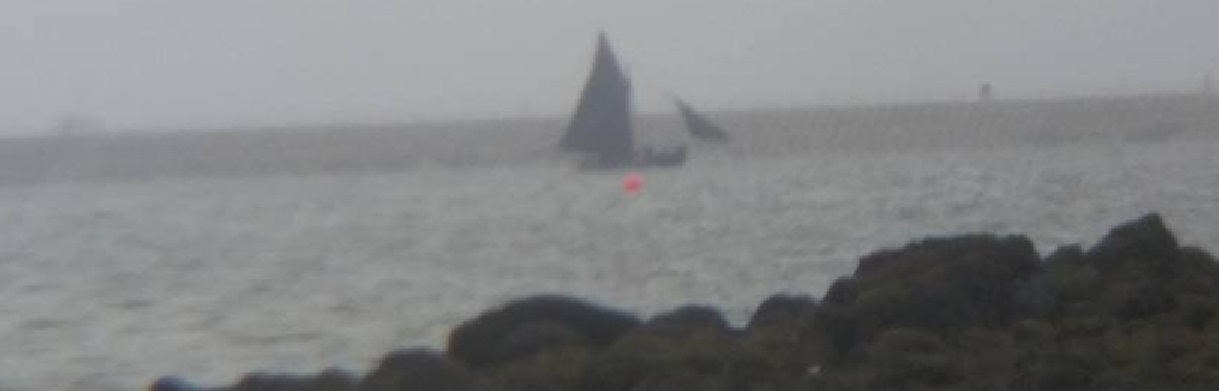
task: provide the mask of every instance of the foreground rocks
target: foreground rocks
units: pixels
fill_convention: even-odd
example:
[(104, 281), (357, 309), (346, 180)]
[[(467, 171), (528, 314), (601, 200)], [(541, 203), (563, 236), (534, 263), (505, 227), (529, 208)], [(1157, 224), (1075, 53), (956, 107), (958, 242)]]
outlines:
[[(371, 372), (359, 377), (335, 369), (304, 377), (252, 374), (221, 390), (244, 391), (442, 391), (523, 390), (646, 391), (689, 390), (883, 390), (896, 389), (983, 390), (1211, 390), (1219, 380), (1219, 263), (1198, 248), (1180, 247), (1159, 216), (1152, 214), (1115, 228), (1090, 250), (1068, 245), (1041, 259), (1028, 239), (1017, 236), (971, 235), (921, 240), (899, 249), (879, 251), (861, 259), (854, 273), (835, 282), (819, 303), (809, 296), (777, 295), (763, 301), (744, 328), (734, 328), (713, 308), (690, 305), (643, 320), (621, 311), (567, 297), (540, 296), (521, 299), (482, 314), (454, 329), (445, 351), (408, 350), (389, 353)], [(177, 378), (161, 378), (151, 388), (157, 391), (201, 390)]]

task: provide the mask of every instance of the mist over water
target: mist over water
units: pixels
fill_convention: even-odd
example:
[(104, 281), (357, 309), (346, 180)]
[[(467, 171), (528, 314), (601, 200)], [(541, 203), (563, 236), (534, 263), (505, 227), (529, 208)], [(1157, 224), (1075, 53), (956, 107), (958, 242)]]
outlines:
[(7, 52), (0, 76), (0, 134), (46, 133), (71, 115), (87, 119), (93, 132), (109, 131), (347, 123), (389, 123), (476, 118), (568, 116), (591, 58), (596, 32), (607, 31), (633, 79), (641, 110), (672, 111), (664, 91), (676, 92), (703, 108), (724, 109), (971, 98), (981, 82), (993, 83), (998, 97), (1041, 97), (1196, 91), (1203, 75), (1219, 68), (1219, 50), (1211, 41), (1219, 29), (1211, 19), (1219, 5), (1206, 1), (1159, 2), (1142, 0), (1071, 1), (1035, 0), (997, 4), (950, 0), (933, 0), (904, 3), (835, 0), (742, 2), (693, 0), (608, 2), (548, 0), (519, 3), (361, 0), (352, 2), (222, 0), (199, 2), (59, 0), (0, 4), (0, 45)]

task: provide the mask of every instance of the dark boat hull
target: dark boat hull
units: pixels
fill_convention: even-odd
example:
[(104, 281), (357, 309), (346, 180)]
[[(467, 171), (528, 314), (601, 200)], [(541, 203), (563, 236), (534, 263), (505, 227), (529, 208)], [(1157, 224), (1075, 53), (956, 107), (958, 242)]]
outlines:
[(668, 168), (681, 166), (687, 161), (687, 148), (681, 147), (668, 150), (658, 151), (646, 151), (638, 153), (627, 159), (607, 159), (596, 156), (591, 156), (581, 161), (578, 168), (585, 171), (614, 170), (658, 168)]

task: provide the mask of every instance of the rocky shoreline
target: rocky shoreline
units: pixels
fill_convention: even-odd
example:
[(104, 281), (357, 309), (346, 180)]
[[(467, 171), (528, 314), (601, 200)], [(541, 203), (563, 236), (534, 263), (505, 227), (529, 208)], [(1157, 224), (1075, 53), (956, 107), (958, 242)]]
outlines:
[(853, 275), (838, 279), (819, 301), (804, 295), (775, 295), (761, 303), (745, 327), (733, 327), (714, 307), (686, 306), (647, 319), (575, 298), (551, 295), (522, 298), (486, 312), (454, 329), (444, 350), (410, 349), (389, 352), (372, 371), (361, 376), (333, 368), (308, 376), (252, 372), (225, 388), (197, 387), (178, 377), (160, 377), (149, 387), (155, 391), (314, 391), (651, 390), (872, 390), (883, 389), (992, 390), (1210, 390), (1219, 381), (1219, 265), (1211, 255), (1198, 248), (1181, 246), (1159, 216), (1153, 213), (1111, 229), (1094, 247), (1065, 246), (1042, 258), (1027, 237), (979, 234), (923, 239), (900, 248), (876, 252), (861, 258)]

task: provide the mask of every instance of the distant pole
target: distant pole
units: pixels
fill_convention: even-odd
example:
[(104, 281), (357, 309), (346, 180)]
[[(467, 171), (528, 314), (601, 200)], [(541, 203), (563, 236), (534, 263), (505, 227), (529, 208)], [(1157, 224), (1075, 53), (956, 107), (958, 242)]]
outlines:
[(88, 120), (82, 116), (74, 115), (70, 115), (59, 118), (55, 131), (60, 136), (72, 136), (77, 134), (88, 127)]
[(979, 86), (978, 95), (978, 99), (981, 101), (989, 101), (992, 97), (992, 84), (984, 82)]
[(1210, 96), (1213, 92), (1211, 73), (1205, 73), (1202, 78), (1202, 82), (1201, 91), (1202, 95)]

